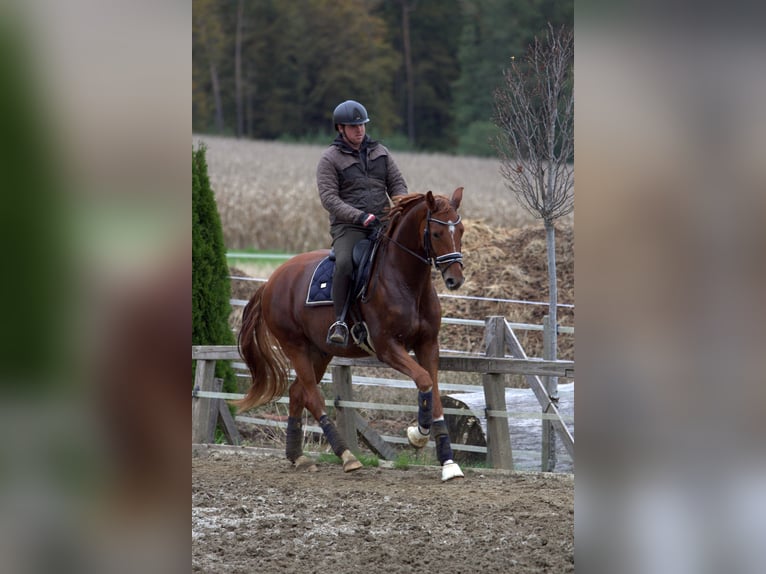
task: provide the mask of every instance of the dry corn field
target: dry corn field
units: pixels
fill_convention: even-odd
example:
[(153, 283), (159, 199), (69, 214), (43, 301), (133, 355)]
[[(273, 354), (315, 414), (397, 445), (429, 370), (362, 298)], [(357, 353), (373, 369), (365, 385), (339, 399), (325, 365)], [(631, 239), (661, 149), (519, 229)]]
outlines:
[[(428, 191), (448, 195), (459, 185), (465, 188), (461, 211), (465, 225), (463, 244), (466, 282), (458, 295), (545, 302), (548, 296), (546, 249), (542, 223), (521, 207), (499, 173), (499, 161), (488, 158), (455, 157), (445, 155), (392, 152), (407, 182), (411, 193)], [(325, 146), (243, 140), (209, 136), (194, 136), (193, 145), (204, 143), (207, 147), (208, 171), (220, 213), (227, 249), (253, 248), (293, 253), (329, 247), (328, 217), (319, 202), (315, 179), (316, 163)], [(472, 300), (443, 298), (443, 316), (483, 320), (487, 315), (504, 315), (509, 321), (539, 324), (547, 307)], [(569, 216), (557, 226), (557, 264), (560, 303), (574, 303), (574, 251), (573, 217)], [(445, 325), (442, 332), (442, 348), (474, 352), (482, 349), (482, 328)], [(529, 356), (542, 356), (542, 338), (539, 331), (519, 331), (518, 336)], [(256, 283), (232, 280), (232, 297), (249, 300)], [(561, 335), (559, 342), (559, 357), (573, 359), (573, 336)], [(559, 311), (559, 324), (572, 326), (574, 321), (574, 310), (564, 308)], [(246, 267), (231, 274), (265, 276)], [(434, 275), (437, 291), (446, 292), (441, 280)]]
[[(326, 146), (242, 140), (204, 135), (192, 137), (195, 147), (200, 141), (207, 146), (208, 173), (215, 193), (227, 247), (231, 249), (252, 248), (295, 253), (328, 247), (330, 241), (328, 217), (319, 201), (315, 177), (316, 165)], [(441, 154), (391, 152), (404, 176), (411, 193), (423, 193), (427, 191), (449, 196), (456, 187), (463, 186), (465, 190), (461, 211), (464, 218), (483, 221), (488, 225), (512, 229), (540, 223), (524, 210), (505, 186), (499, 171), (499, 161), (488, 158), (457, 157)]]

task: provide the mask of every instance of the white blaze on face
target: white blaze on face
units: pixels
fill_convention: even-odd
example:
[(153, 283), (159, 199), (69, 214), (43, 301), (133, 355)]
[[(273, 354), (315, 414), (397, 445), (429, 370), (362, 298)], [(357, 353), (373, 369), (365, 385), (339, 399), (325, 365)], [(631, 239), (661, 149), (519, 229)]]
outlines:
[(448, 229), (452, 239), (453, 251), (453, 252), (457, 252), (457, 248), (456, 250), (454, 235), (455, 235), (456, 224), (450, 220), (448, 220)]

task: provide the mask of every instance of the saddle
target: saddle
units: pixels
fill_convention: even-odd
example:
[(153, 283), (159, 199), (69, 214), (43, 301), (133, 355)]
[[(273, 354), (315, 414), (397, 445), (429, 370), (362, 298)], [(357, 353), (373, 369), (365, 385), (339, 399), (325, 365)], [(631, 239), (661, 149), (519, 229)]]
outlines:
[[(352, 254), (354, 270), (352, 278), (352, 299), (358, 299), (363, 298), (368, 288), (370, 271), (377, 249), (377, 243), (369, 239), (362, 239), (354, 247)], [(306, 305), (325, 305), (332, 304), (331, 292), (332, 282), (335, 266), (335, 253), (332, 249), (329, 255), (321, 260), (313, 271), (306, 297)]]
[[(370, 338), (368, 329), (355, 302), (364, 298), (370, 283), (370, 273), (379, 242), (368, 239), (362, 239), (355, 245), (352, 254), (352, 258), (354, 269), (352, 277), (352, 285), (348, 307), (350, 316), (353, 320), (350, 331), (353, 339), (356, 344), (370, 354), (375, 355), (374, 347)], [(335, 265), (335, 254), (332, 249), (330, 254), (319, 262), (314, 270), (310, 281), (306, 298), (306, 305), (310, 306), (325, 305), (332, 305), (332, 281)]]

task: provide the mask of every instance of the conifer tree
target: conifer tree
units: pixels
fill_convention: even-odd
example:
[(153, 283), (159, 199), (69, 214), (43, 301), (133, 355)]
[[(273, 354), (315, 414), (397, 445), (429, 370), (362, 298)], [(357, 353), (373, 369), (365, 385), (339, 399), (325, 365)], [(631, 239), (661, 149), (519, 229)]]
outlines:
[[(193, 240), (192, 265), (192, 345), (235, 345), (235, 338), (229, 326), (228, 319), (231, 311), (230, 300), (231, 290), (222, 229), (213, 191), (207, 174), (206, 149), (204, 145), (200, 145), (197, 150), (193, 150), (193, 223), (192, 228)], [(218, 361), (216, 367), (216, 376), (224, 380), (223, 391), (228, 392), (236, 392), (236, 379), (231, 365), (225, 361)]]

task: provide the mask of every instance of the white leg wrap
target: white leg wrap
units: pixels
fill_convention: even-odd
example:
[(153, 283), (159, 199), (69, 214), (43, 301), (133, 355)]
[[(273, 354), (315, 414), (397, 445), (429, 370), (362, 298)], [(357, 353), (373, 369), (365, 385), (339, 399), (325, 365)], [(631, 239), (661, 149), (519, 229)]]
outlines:
[(442, 482), (446, 482), (455, 478), (463, 478), (464, 475), (458, 464), (452, 461), (453, 460), (448, 460), (443, 464), (442, 469)]
[(410, 444), (416, 448), (423, 448), (428, 442), (430, 436), (430, 432), (424, 435), (420, 430), (418, 425), (417, 425), (407, 427), (407, 437)]

